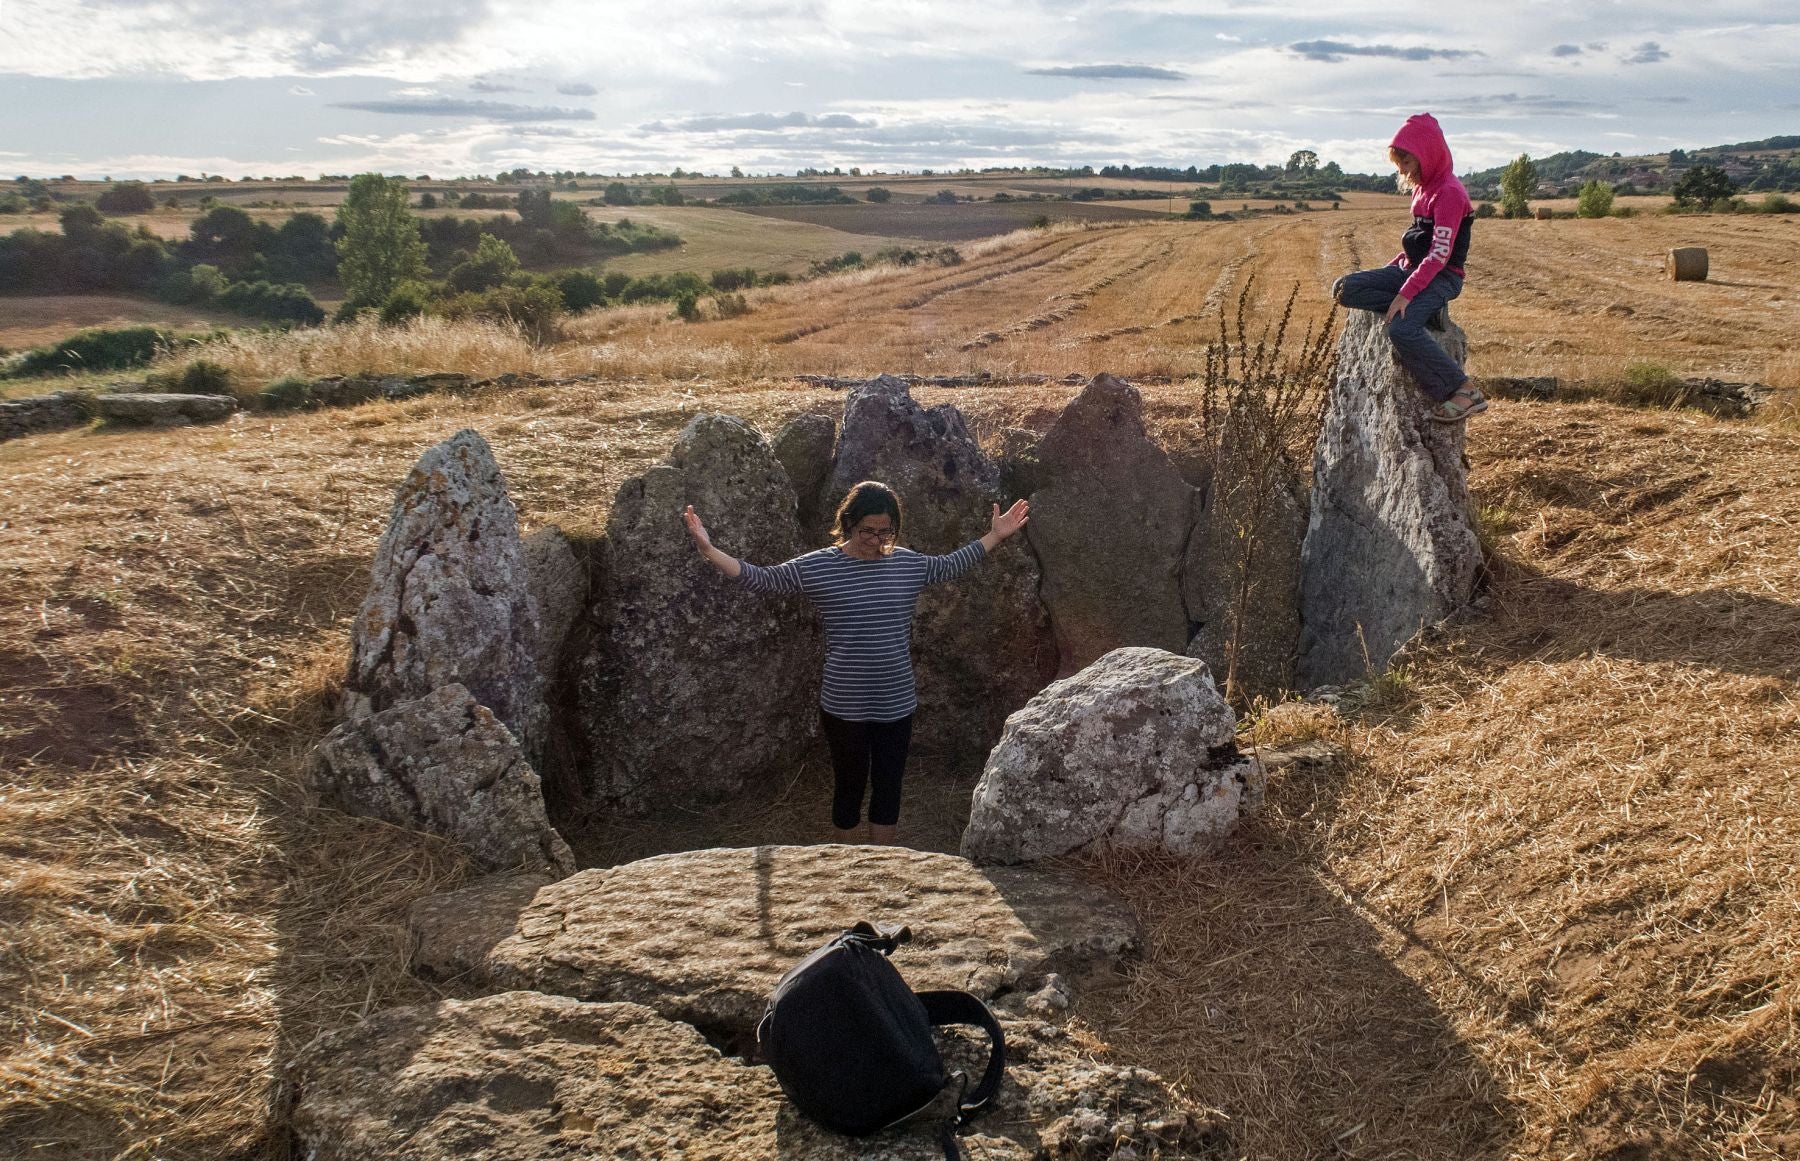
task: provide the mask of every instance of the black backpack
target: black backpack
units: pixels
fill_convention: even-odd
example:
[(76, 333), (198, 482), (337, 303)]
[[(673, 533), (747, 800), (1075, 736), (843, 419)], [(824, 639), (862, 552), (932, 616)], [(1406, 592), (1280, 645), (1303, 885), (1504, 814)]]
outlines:
[(886, 957), (912, 936), (909, 928), (860, 922), (791, 968), (779, 981), (757, 1030), (758, 1045), (785, 1094), (803, 1114), (829, 1128), (860, 1137), (908, 1120), (931, 1104), (949, 1081), (931, 1031), (933, 1025), (968, 1024), (987, 1030), (991, 1050), (985, 1074), (971, 1093), (962, 1074), (957, 1117), (942, 1133), (946, 1159), (958, 1158), (954, 1131), (990, 1102), (999, 1089), (1004, 1067), (1004, 1037), (997, 1020), (981, 1000), (963, 991), (912, 991)]

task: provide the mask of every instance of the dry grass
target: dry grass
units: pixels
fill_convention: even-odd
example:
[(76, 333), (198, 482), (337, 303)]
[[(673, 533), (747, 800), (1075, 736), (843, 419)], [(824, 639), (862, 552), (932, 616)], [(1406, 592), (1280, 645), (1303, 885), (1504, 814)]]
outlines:
[[(1141, 907), (1151, 954), (1121, 990), (1092, 995), (1082, 1014), (1123, 1056), (1159, 1067), (1232, 1114), (1245, 1157), (1779, 1157), (1800, 1151), (1794, 1104), (1800, 843), (1799, 490), (1792, 473), (1800, 436), (1679, 413), (1501, 403), (1472, 430), (1477, 485), (1502, 551), (1488, 616), (1459, 625), (1408, 655), (1408, 681), (1350, 720), (1291, 720), (1354, 745), (1345, 769), (1277, 782), (1268, 813), (1216, 859), (1184, 865), (1113, 860), (1095, 868)], [(800, 411), (836, 412), (840, 394), (730, 371), (730, 358), (768, 357), (771, 374), (873, 365), (928, 370), (1006, 361), (1061, 373), (1101, 349), (1130, 366), (1189, 369), (1206, 324), (1170, 321), (1243, 286), (1281, 287), (1386, 254), (1392, 221), (1379, 220), (1380, 252), (1346, 212), (1258, 224), (1071, 231), (986, 246), (960, 268), (867, 275), (772, 293), (749, 319), (680, 328), (643, 311), (506, 368), (504, 335), (470, 338), (366, 334), (353, 360), (329, 349), (235, 348), (247, 374), (417, 368), (570, 372), (610, 343), (620, 372), (654, 338), (653, 367), (724, 350), (715, 371), (413, 401), (151, 434), (63, 433), (0, 445), (0, 485), (14, 501), (0, 529), (8, 585), (0, 607), (0, 1014), (0, 1134), (45, 1157), (279, 1155), (280, 1064), (318, 1031), (432, 993), (401, 969), (399, 920), (411, 898), (459, 881), (463, 866), (434, 841), (310, 807), (298, 789), (300, 756), (328, 721), (351, 615), (395, 485), (424, 447), (469, 424), (493, 441), (525, 523), (597, 531), (620, 482), (660, 457), (696, 410), (730, 410), (770, 430)], [(588, 835), (584, 856), (606, 862), (668, 845), (806, 837), (816, 818), (824, 767), (815, 762), (733, 811)], [(1047, 427), (1075, 387), (998, 386), (919, 393), (927, 403), (956, 401), (983, 440), (1010, 426)], [(920, 770), (908, 814), (921, 845), (949, 845), (973, 770)], [(1195, 387), (1146, 385), (1152, 431), (1179, 451), (1197, 440)], [(988, 347), (944, 357), (948, 339), (1043, 316)], [(1748, 326), (1745, 358), (1764, 358), (1774, 334)], [(1161, 333), (1080, 336), (1162, 317)], [(768, 333), (809, 317), (820, 329), (776, 344)], [(1594, 318), (1546, 312), (1575, 341)], [(1474, 298), (1459, 318), (1484, 342)]]

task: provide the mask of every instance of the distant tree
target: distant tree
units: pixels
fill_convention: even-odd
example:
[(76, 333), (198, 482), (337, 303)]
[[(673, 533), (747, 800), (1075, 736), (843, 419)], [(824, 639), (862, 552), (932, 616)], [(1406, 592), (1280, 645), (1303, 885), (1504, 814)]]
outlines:
[(437, 208), (439, 201), (436, 195), (429, 190), (421, 194), (419, 202), (419, 208), (424, 209), (433, 209)]
[(343, 234), (335, 244), (339, 259), (339, 275), (351, 304), (374, 305), (384, 303), (401, 282), (422, 280), (426, 277), (425, 244), (408, 207), (405, 183), (367, 172), (354, 177), (336, 218)]
[(1527, 154), (1522, 154), (1507, 166), (1501, 177), (1501, 195), (1500, 202), (1502, 213), (1509, 218), (1521, 218), (1529, 216), (1529, 201), (1539, 182), (1538, 169)]
[(98, 196), (94, 205), (103, 212), (111, 214), (131, 214), (148, 212), (155, 209), (155, 197), (144, 183), (133, 181), (115, 184)]
[(1286, 171), (1288, 175), (1297, 176), (1309, 176), (1319, 169), (1319, 158), (1315, 151), (1303, 149), (1292, 153), (1286, 164)]
[(1585, 183), (1579, 191), (1577, 213), (1580, 218), (1603, 218), (1610, 214), (1613, 206), (1615, 191), (1610, 183), (1596, 179)]
[(66, 238), (73, 243), (84, 243), (97, 237), (105, 223), (104, 217), (95, 207), (85, 204), (76, 204), (64, 209), (59, 216), (59, 223)]
[(937, 204), (956, 204), (959, 200), (958, 196), (953, 190), (943, 189), (938, 191), (927, 200)]
[(637, 199), (631, 189), (625, 183), (616, 181), (607, 184), (603, 192), (604, 204), (613, 205), (630, 206), (638, 204)]
[(1735, 184), (1723, 169), (1714, 165), (1696, 165), (1686, 171), (1671, 189), (1675, 204), (1683, 207), (1697, 205), (1704, 208), (1729, 199), (1737, 192)]
[(740, 167), (733, 165), (730, 169), (729, 176), (733, 178), (742, 178), (744, 175)]
[(1670, 149), (1667, 155), (1667, 164), (1670, 166), (1679, 166), (1687, 164), (1688, 157), (1685, 151), (1678, 149)]
[(1335, 160), (1324, 164), (1320, 171), (1320, 175), (1329, 181), (1335, 182), (1343, 178), (1344, 174), (1340, 165)]
[(891, 192), (883, 187), (875, 186), (867, 190), (865, 197), (870, 203), (887, 203), (891, 197)]
[(507, 242), (491, 234), (482, 233), (473, 256), (449, 270), (446, 280), (451, 287), (460, 292), (475, 292), (487, 290), (502, 284), (520, 268), (520, 262), (512, 248)]

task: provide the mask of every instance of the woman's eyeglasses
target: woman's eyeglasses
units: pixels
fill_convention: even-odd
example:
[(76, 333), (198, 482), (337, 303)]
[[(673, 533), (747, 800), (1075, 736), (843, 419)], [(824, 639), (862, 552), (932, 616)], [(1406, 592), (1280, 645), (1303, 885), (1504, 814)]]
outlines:
[(897, 533), (893, 528), (880, 529), (860, 527), (854, 530), (855, 535), (867, 541), (886, 544), (894, 543), (897, 538)]

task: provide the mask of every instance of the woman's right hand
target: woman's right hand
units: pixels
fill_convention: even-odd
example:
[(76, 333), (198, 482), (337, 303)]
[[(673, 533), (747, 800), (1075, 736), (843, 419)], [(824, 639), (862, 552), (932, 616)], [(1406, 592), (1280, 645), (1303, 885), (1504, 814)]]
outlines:
[(712, 546), (709, 534), (693, 506), (689, 504), (684, 508), (683, 519), (689, 534), (693, 539), (698, 550), (704, 555)]

